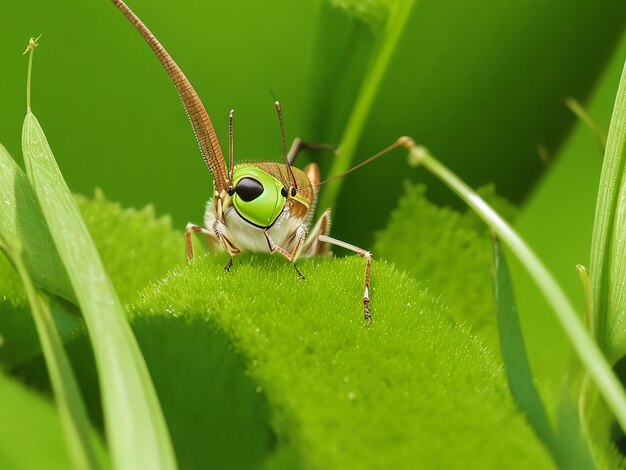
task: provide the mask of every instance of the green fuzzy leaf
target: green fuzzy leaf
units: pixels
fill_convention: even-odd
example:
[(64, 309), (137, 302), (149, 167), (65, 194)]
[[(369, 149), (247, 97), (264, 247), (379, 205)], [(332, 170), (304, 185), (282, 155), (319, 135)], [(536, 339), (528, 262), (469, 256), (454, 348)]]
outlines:
[[(176, 399), (184, 389), (186, 397), (203, 392), (209, 384), (203, 377), (181, 377), (180, 363), (193, 368), (211, 353), (211, 342), (201, 343), (203, 331), (216, 331), (224, 335), (243, 359), (247, 373), (267, 399), (271, 414), (270, 423), (278, 441), (277, 461), (299, 461), (303, 466), (341, 468), (405, 468), (409, 465), (425, 468), (550, 468), (549, 459), (510, 401), (503, 375), (494, 359), (466, 329), (454, 323), (440, 303), (411, 279), (381, 262), (374, 262), (372, 273), (372, 301), (373, 323), (368, 329), (363, 322), (361, 300), (364, 260), (357, 258), (304, 260), (300, 266), (307, 280), (298, 282), (291, 266), (274, 256), (237, 256), (232, 273), (224, 275), (225, 256), (207, 256), (196, 260), (190, 267), (177, 269), (146, 291), (133, 309), (133, 322), (151, 370), (163, 378), (173, 375), (177, 380), (158, 380), (158, 390), (174, 429), (205, 433), (211, 424), (202, 422), (194, 406), (187, 410), (185, 400)], [(230, 406), (228, 397), (218, 404), (198, 397), (199, 402), (212, 409)], [(174, 443), (185, 438), (173, 435)], [(176, 410), (166, 407), (176, 402)]]
[(625, 179), (626, 151), (626, 68), (622, 75), (614, 107), (605, 153), (596, 209), (591, 255), (590, 274), (592, 286), (594, 314), (594, 332), (598, 342), (611, 362), (615, 362), (626, 354), (626, 215), (623, 209), (626, 204), (626, 183)]
[(27, 171), (61, 258), (65, 265), (86, 322), (96, 357), (103, 394), (103, 407), (105, 411), (107, 427), (107, 439), (110, 449), (115, 467), (132, 469), (146, 466), (152, 468), (175, 468), (176, 464), (167, 430), (151, 380), (116, 293), (105, 271), (92, 239), (55, 161), (43, 131), (33, 114), (28, 112), (24, 122), (22, 143)]
[[(392, 262), (397, 267), (410, 274), (443, 300), (456, 320), (470, 324), (472, 331), (485, 339), (487, 345), (495, 352), (499, 351), (498, 335), (491, 283), (492, 255), (490, 246), (491, 240), (487, 228), (472, 211), (459, 212), (451, 208), (440, 207), (428, 201), (424, 185), (407, 185), (397, 207), (392, 213), (386, 230), (378, 234), (373, 250), (374, 255)], [(479, 192), (509, 218), (513, 217), (514, 209), (509, 203), (495, 196), (493, 186), (482, 188)]]
[[(467, 463), (495, 469), (500, 463), (549, 468), (549, 459), (512, 404), (497, 363), (476, 338), (450, 320), (442, 303), (420, 289), (418, 284), (379, 261), (373, 264), (372, 309), (375, 321), (370, 329), (363, 326), (361, 300), (363, 260), (355, 257), (338, 260), (306, 260), (300, 265), (308, 280), (297, 283), (293, 269), (280, 258), (264, 256), (239, 256), (229, 276), (221, 271), (227, 257), (211, 255), (175, 271), (145, 289), (132, 310), (134, 330), (157, 389), (181, 468), (233, 467), (259, 467), (263, 461), (272, 469), (330, 462), (336, 466), (362, 465), (369, 468), (389, 462), (404, 467), (407, 461), (423, 462), (424, 466), (464, 467)], [(165, 234), (149, 217), (134, 211), (103, 209), (114, 204), (78, 198), (84, 212), (106, 213), (101, 223), (110, 226), (144, 226), (144, 230), (108, 230), (112, 259), (117, 245), (122, 258), (137, 236), (150, 246)], [(96, 422), (101, 422), (97, 379), (87, 338), (80, 338), (67, 346)], [(23, 376), (45, 378), (45, 368), (32, 362), (21, 369)], [(163, 255), (175, 257), (180, 247), (166, 244)], [(179, 235), (171, 231), (172, 242)]]

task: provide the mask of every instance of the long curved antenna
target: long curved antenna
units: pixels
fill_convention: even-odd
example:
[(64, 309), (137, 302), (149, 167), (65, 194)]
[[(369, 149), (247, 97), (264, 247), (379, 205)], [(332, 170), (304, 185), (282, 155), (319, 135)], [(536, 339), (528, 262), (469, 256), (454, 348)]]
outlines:
[(287, 155), (286, 141), (282, 113), (279, 101), (275, 100), (275, 105), (278, 115), (281, 133), (282, 147), (283, 155), (284, 159), (287, 169), (290, 182), (290, 189), (292, 193), (291, 196), (295, 196), (297, 189), (297, 183)]
[(336, 180), (343, 177), (352, 172), (370, 163), (374, 160), (382, 156), (395, 149), (404, 145), (406, 141), (407, 137), (401, 137), (395, 142), (381, 151), (340, 174), (330, 177), (325, 180), (320, 182), (317, 186)]
[(122, 0), (112, 0), (113, 4), (124, 14), (143, 37), (159, 60), (172, 80), (180, 96), (191, 123), (202, 155), (213, 177), (216, 190), (221, 193), (228, 185), (226, 168), (223, 154), (213, 125), (205, 108), (196, 92), (187, 78), (170, 55), (145, 25)]
[(228, 186), (229, 195), (233, 190), (233, 186), (234, 160), (234, 148), (233, 129), (233, 125), (234, 109), (232, 109), (229, 114), (229, 171), (228, 175), (229, 187)]
[(351, 168), (342, 173), (330, 177), (316, 184), (308, 185), (307, 184), (306, 188), (318, 188), (322, 185), (332, 181), (336, 180), (345, 176), (350, 173), (370, 163), (374, 160), (386, 154), (399, 147), (406, 146), (408, 142), (413, 142), (410, 137), (403, 136), (399, 138), (394, 143), (390, 145), (371, 157), (357, 164)]

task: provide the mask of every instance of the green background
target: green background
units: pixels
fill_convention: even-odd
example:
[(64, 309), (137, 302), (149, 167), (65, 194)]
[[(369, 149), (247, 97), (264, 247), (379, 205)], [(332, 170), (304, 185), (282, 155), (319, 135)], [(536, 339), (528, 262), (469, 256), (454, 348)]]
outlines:
[[(544, 169), (535, 149), (542, 144), (554, 155), (574, 120), (561, 101), (568, 95), (585, 100), (610, 55), (626, 21), (626, 3), (615, 1), (573, 1), (477, 2), (427, 0), (416, 3), (371, 114), (356, 159), (364, 159), (403, 134), (411, 134), (475, 186), (495, 181), (500, 192), (519, 203)], [(107, 0), (84, 2), (3, 2), (0, 8), (3, 68), (0, 92), (0, 137), (10, 152), (18, 156), (20, 128), (24, 109), (25, 58), (20, 55), (29, 36), (44, 33), (34, 70), (33, 106), (47, 132), (71, 188), (89, 195), (97, 185), (112, 199), (137, 207), (153, 201), (159, 213), (171, 213), (178, 225), (201, 220), (205, 200), (210, 196), (211, 186), (177, 96), (165, 73), (136, 32)], [(137, 1), (129, 2), (179, 62), (205, 102), (224, 144), (228, 110), (236, 108), (236, 156), (244, 160), (278, 159), (281, 152), (272, 94), (282, 100), (288, 138), (300, 136), (307, 140), (337, 143), (367, 66), (376, 36), (376, 1), (366, 24), (321, 1), (209, 2), (194, 0), (182, 3)], [(402, 189), (402, 178), (421, 179), (417, 171), (409, 171), (401, 155), (391, 156), (347, 178), (335, 220), (335, 235), (371, 245), (373, 231), (383, 226)], [(440, 202), (453, 200), (444, 188), (433, 187), (433, 194)], [(332, 155), (319, 155), (323, 168)], [(368, 219), (355, 230), (354, 220)]]

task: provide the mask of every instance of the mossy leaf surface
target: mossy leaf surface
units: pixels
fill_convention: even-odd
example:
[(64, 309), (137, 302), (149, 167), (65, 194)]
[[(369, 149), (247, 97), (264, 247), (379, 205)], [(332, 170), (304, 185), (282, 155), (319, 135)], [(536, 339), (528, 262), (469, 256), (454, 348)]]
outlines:
[[(223, 274), (226, 257), (211, 255), (196, 260), (190, 267), (178, 268), (143, 293), (142, 299), (132, 307), (135, 328), (151, 370), (181, 366), (152, 363), (155, 350), (161, 359), (168, 350), (178, 361), (183, 360), (190, 336), (203, 328), (221, 330), (244, 361), (246, 372), (268, 400), (279, 457), (311, 467), (405, 468), (417, 464), (425, 468), (510, 468), (550, 468), (550, 459), (512, 404), (501, 369), (480, 341), (450, 317), (444, 306), (415, 281), (380, 261), (373, 265), (372, 301), (373, 323), (368, 329), (363, 322), (361, 301), (363, 260), (359, 258), (305, 260), (300, 266), (307, 279), (298, 283), (292, 267), (274, 256), (239, 256), (231, 274)], [(164, 383), (157, 389), (164, 403), (183, 386), (190, 395), (208, 393), (192, 378), (190, 383)], [(162, 322), (180, 323), (185, 318), (192, 330), (173, 328), (172, 336), (150, 335), (151, 324)], [(177, 410), (177, 420), (195, 420), (183, 407)], [(269, 459), (273, 449), (267, 449)]]
[[(390, 261), (397, 267), (407, 272), (426, 286), (447, 305), (454, 318), (471, 326), (473, 332), (484, 338), (486, 344), (495, 352), (499, 351), (499, 344), (491, 275), (492, 265), (491, 240), (488, 230), (479, 218), (471, 211), (460, 212), (451, 208), (438, 206), (427, 199), (425, 185), (406, 185), (404, 196), (400, 199), (397, 208), (392, 212), (387, 228), (378, 234), (373, 250), (374, 255)], [(506, 218), (514, 217), (515, 210), (508, 202), (496, 196), (493, 186), (486, 186), (479, 191)]]

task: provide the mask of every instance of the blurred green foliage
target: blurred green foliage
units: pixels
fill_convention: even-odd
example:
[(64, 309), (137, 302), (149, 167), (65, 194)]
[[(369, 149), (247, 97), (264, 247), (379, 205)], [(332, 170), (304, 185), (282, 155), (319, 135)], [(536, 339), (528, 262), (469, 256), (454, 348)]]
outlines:
[[(554, 153), (574, 118), (561, 104), (564, 96), (586, 97), (610, 54), (626, 20), (626, 4), (617, 0), (585, 1), (466, 2), (425, 0), (417, 2), (372, 112), (358, 152), (358, 160), (372, 154), (402, 134), (410, 134), (429, 147), (473, 186), (495, 181), (503, 194), (518, 202), (528, 191), (543, 168), (535, 152), (540, 143)], [(165, 73), (138, 35), (108, 1), (80, 2), (61, 0), (57, 2), (2, 2), (0, 17), (5, 19), (0, 48), (4, 71), (0, 91), (0, 137), (12, 153), (17, 155), (19, 123), (24, 110), (23, 94), (25, 62), (20, 54), (26, 38), (41, 32), (45, 38), (35, 69), (35, 110), (45, 126), (71, 189), (88, 194), (98, 185), (113, 199), (135, 207), (154, 202), (158, 212), (171, 214), (176, 225), (201, 219), (203, 206), (211, 191), (210, 177), (203, 164), (178, 99)], [(271, 93), (282, 100), (288, 136), (337, 143), (376, 42), (376, 20), (367, 24), (324, 1), (214, 2), (191, 0), (183, 4), (136, 0), (129, 5), (143, 18), (178, 61), (202, 97), (225, 144), (228, 110), (236, 108), (236, 150), (238, 159), (272, 159), (280, 156), (280, 141)], [(370, 244), (374, 230), (382, 227), (401, 190), (400, 179), (418, 174), (407, 169), (402, 158), (389, 157), (347, 178), (335, 219), (335, 234), (359, 243)], [(453, 200), (444, 189), (431, 190), (439, 201)], [(324, 167), (331, 155), (319, 157)]]
[[(33, 391), (28, 389), (13, 379), (0, 372), (0, 402), (7, 405), (0, 406), (0, 468), (20, 470), (63, 468), (70, 468), (70, 462), (65, 444), (58, 413), (54, 405)], [(37, 430), (37, 439), (33, 439), (33, 430)]]

